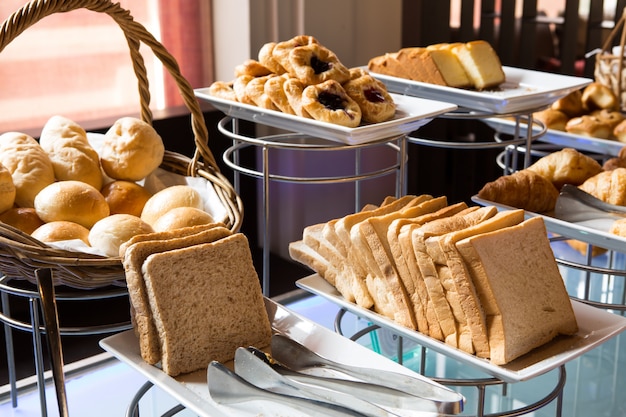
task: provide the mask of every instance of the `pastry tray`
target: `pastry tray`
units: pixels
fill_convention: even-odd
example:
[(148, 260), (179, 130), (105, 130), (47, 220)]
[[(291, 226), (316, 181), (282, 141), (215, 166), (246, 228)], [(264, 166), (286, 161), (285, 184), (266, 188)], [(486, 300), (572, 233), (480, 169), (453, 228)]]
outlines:
[[(121, 361), (137, 371), (156, 386), (194, 413), (201, 417), (250, 417), (255, 416), (276, 417), (288, 415), (292, 417), (304, 417), (308, 415), (277, 404), (259, 400), (225, 406), (218, 404), (211, 399), (208, 390), (206, 369), (175, 377), (168, 376), (159, 367), (150, 365), (141, 358), (138, 341), (132, 329), (100, 340), (101, 347)], [(371, 368), (388, 370), (427, 380), (427, 378), (357, 343), (295, 313), (266, 297), (265, 304), (273, 329), (301, 343), (317, 353), (334, 360), (349, 364)], [(414, 415), (414, 412), (407, 411), (407, 415)], [(232, 362), (226, 365), (232, 368)], [(435, 383), (429, 379), (428, 383)]]
[[(607, 213), (606, 217), (597, 216), (597, 217), (575, 222), (565, 221), (555, 217), (545, 214), (538, 214), (533, 212), (525, 211), (525, 218), (538, 217), (542, 217), (548, 231), (565, 237), (582, 241), (595, 246), (619, 252), (626, 252), (626, 238), (607, 232), (616, 218)], [(472, 201), (483, 206), (494, 206), (501, 210), (515, 210), (515, 208), (510, 206), (486, 200), (474, 195)]]
[[(616, 156), (619, 152), (626, 144), (615, 140), (602, 139), (577, 135), (562, 131), (551, 129), (547, 129), (546, 133), (536, 139), (539, 141), (556, 145), (560, 147), (568, 147), (577, 149), (581, 151), (591, 152), (602, 155)], [(505, 134), (516, 135), (516, 121), (509, 118), (499, 118), (495, 117), (481, 120), (487, 125), (497, 131)], [(525, 120), (520, 120), (518, 135), (525, 137), (527, 130), (527, 124)], [(541, 128), (534, 126), (533, 131), (539, 132)]]
[(506, 382), (513, 383), (525, 381), (551, 371), (608, 341), (626, 329), (626, 318), (573, 300), (572, 304), (579, 328), (578, 334), (571, 336), (561, 336), (506, 365), (498, 366), (485, 359), (479, 358), (428, 336), (400, 325), (387, 318), (344, 299), (337, 290), (318, 274), (314, 274), (296, 281), (297, 286), (321, 297), (358, 316), (366, 319), (401, 336), (458, 361), (473, 367)]
[(234, 118), (241, 119), (311, 136), (352, 145), (361, 144), (394, 137), (404, 135), (414, 131), (432, 120), (436, 116), (456, 110), (457, 106), (448, 102), (430, 100), (422, 98), (391, 94), (397, 107), (395, 116), (391, 120), (379, 123), (366, 124), (353, 128), (347, 127), (288, 114), (278, 111), (265, 109), (255, 106), (216, 97), (210, 95), (207, 87), (194, 90), (197, 97), (207, 101), (225, 114)]
[(410, 80), (371, 72), (373, 76), (384, 82), (390, 92), (420, 97), (428, 99), (447, 101), (466, 109), (499, 114), (517, 113), (525, 111), (530, 111), (544, 107), (573, 91), (580, 89), (591, 83), (591, 79), (504, 66), (505, 82), (496, 89), (487, 91), (479, 91), (443, 86)]

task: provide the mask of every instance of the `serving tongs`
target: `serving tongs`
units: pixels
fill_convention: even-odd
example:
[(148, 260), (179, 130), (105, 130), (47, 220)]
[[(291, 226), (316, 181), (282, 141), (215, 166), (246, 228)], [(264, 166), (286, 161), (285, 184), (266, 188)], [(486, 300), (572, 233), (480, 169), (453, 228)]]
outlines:
[(349, 405), (350, 408), (369, 416), (399, 416), (424, 417), (441, 416), (432, 402), (409, 394), (379, 385), (371, 384), (359, 381), (330, 378), (296, 372), (275, 361), (271, 355), (253, 347), (239, 348), (235, 355), (235, 372), (251, 383), (260, 387), (297, 396), (304, 396), (330, 402)]
[(571, 184), (566, 184), (561, 189), (554, 210), (555, 217), (561, 220), (572, 222), (580, 222), (589, 220), (604, 219), (610, 219), (615, 220), (626, 217), (626, 207), (607, 203)]
[(287, 367), (298, 372), (313, 368), (323, 368), (333, 370), (369, 384), (380, 385), (393, 389), (398, 390), (431, 402), (437, 412), (445, 414), (457, 414), (463, 412), (464, 397), (459, 393), (425, 378), (421, 379), (407, 375), (391, 371), (353, 366), (333, 361), (321, 356), (294, 340), (280, 334), (273, 334), (271, 341), (271, 350), (273, 358)]

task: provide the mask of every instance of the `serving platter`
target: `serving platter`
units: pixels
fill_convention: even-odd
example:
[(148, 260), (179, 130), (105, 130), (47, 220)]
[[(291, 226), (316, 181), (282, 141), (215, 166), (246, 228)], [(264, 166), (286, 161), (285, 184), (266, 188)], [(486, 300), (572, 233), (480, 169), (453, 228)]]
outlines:
[(317, 273), (297, 280), (296, 285), (305, 290), (322, 297), (357, 316), (364, 318), (401, 336), (465, 364), (473, 367), (506, 382), (514, 383), (528, 380), (553, 370), (602, 344), (622, 332), (626, 329), (626, 318), (573, 300), (572, 304), (579, 328), (577, 335), (564, 337), (560, 336), (552, 341), (505, 365), (496, 365), (485, 359), (479, 358), (428, 336), (400, 325), (389, 319), (344, 299), (338, 291)]
[(505, 82), (496, 89), (485, 91), (477, 91), (425, 83), (371, 72), (374, 77), (382, 81), (390, 92), (429, 99), (447, 101), (466, 109), (501, 114), (515, 113), (537, 109), (548, 105), (571, 92), (584, 87), (593, 81), (591, 79), (517, 68), (513, 67), (503, 66), (503, 70), (505, 74)]
[[(577, 135), (562, 131), (551, 129), (547, 129), (545, 134), (537, 138), (537, 141), (548, 143), (562, 147), (569, 147), (584, 151), (591, 152), (602, 155), (612, 156), (616, 156), (619, 152), (626, 144), (618, 141)], [(497, 131), (505, 134), (512, 135), (516, 135), (516, 122), (510, 118), (496, 117), (481, 120), (487, 125)], [(527, 125), (525, 121), (520, 121), (518, 135), (525, 137), (527, 130)], [(533, 126), (533, 132), (540, 132), (539, 126)]]
[[(121, 361), (137, 371), (157, 387), (194, 413), (201, 417), (249, 417), (254, 416), (277, 417), (281, 416), (302, 417), (311, 417), (309, 413), (272, 402), (257, 400), (245, 403), (226, 405), (218, 404), (210, 397), (207, 380), (207, 369), (171, 378), (157, 366), (149, 365), (141, 358), (138, 341), (132, 329), (106, 338), (100, 341), (101, 347)], [(265, 298), (265, 305), (274, 331), (281, 333), (302, 344), (315, 352), (332, 360), (348, 364), (376, 369), (384, 369), (411, 376), (433, 384), (434, 382), (387, 358), (320, 325), (297, 314), (270, 299)], [(408, 416), (420, 415), (432, 417), (433, 413), (420, 413), (415, 410), (407, 410), (399, 415)], [(232, 363), (225, 364), (232, 369)]]
[(225, 114), (234, 118), (245, 120), (311, 136), (352, 145), (362, 144), (403, 135), (413, 132), (439, 115), (456, 110), (457, 106), (448, 102), (431, 100), (423, 98), (392, 94), (391, 95), (397, 106), (395, 115), (391, 120), (379, 123), (366, 124), (353, 128), (347, 127), (288, 114), (278, 111), (265, 109), (251, 105), (220, 98), (210, 95), (208, 87), (194, 90), (196, 97), (207, 101)]

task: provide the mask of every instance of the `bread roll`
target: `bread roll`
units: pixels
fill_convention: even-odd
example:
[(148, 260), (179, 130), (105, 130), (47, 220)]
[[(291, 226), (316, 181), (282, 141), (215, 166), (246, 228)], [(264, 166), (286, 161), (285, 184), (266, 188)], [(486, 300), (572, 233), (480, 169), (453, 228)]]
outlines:
[(44, 223), (36, 213), (35, 208), (24, 208), (14, 207), (0, 214), (0, 221), (5, 223), (22, 231), (25, 233), (30, 234)]
[(626, 206), (626, 168), (617, 168), (610, 171), (604, 171), (588, 179), (578, 187), (581, 189), (601, 200), (610, 204)]
[(88, 239), (91, 246), (98, 249), (107, 256), (111, 257), (115, 257), (119, 256), (119, 249), (120, 245), (136, 235), (155, 232), (151, 226), (144, 222), (139, 217), (129, 214), (115, 214), (106, 217), (95, 223), (89, 232)]
[(0, 135), (0, 162), (10, 171), (16, 190), (15, 203), (21, 207), (33, 207), (35, 196), (45, 187), (55, 181), (53, 166), (49, 157), (36, 140), (26, 134), (15, 132), (8, 132)]
[(565, 114), (570, 118), (577, 117), (585, 113), (585, 109), (582, 102), (582, 90), (576, 90), (572, 92), (554, 102), (551, 106), (551, 109), (559, 111)]
[(193, 207), (177, 207), (167, 212), (156, 220), (153, 227), (156, 232), (178, 229), (185, 227), (194, 226), (205, 224), (213, 223), (214, 221), (213, 217), (208, 213), (203, 210)]
[(107, 183), (100, 191), (109, 205), (110, 214), (131, 214), (140, 217), (145, 204), (151, 196), (150, 192), (142, 186), (134, 182), (121, 180), (118, 180)]
[(41, 146), (48, 154), (52, 163), (56, 180), (76, 180), (85, 182), (98, 189), (102, 188), (103, 177), (98, 154), (88, 141), (86, 132), (81, 126), (71, 120), (61, 116), (52, 116), (43, 128), (40, 139)]
[(16, 188), (14, 183), (10, 172), (5, 166), (0, 163), (0, 213), (2, 213), (9, 209), (13, 207), (15, 201), (16, 193)]
[(49, 222), (63, 220), (77, 223), (89, 229), (99, 220), (109, 215), (109, 208), (107, 202), (100, 192), (91, 185), (78, 181), (59, 181), (49, 185), (40, 192), (36, 197), (34, 203), (35, 209), (39, 217), (45, 222)]
[(32, 232), (32, 236), (42, 242), (48, 243), (53, 242), (79, 239), (89, 246), (88, 234), (89, 236), (89, 230), (83, 226), (74, 222), (68, 221), (53, 221), (44, 224)]
[(613, 131), (613, 134), (616, 139), (621, 142), (626, 143), (626, 120), (624, 120), (617, 125), (616, 125)]
[(143, 179), (158, 167), (162, 162), (165, 150), (162, 139), (151, 125), (139, 119), (129, 117), (125, 117), (116, 121), (112, 127), (105, 133), (103, 146), (100, 152), (101, 163), (105, 173), (113, 179), (136, 181)]
[(146, 203), (141, 215), (142, 220), (153, 226), (157, 219), (173, 208), (180, 207), (193, 207), (199, 209), (203, 209), (203, 201), (199, 192), (191, 187), (184, 185), (176, 185), (164, 189), (154, 194)]
[(566, 124), (565, 129), (568, 133), (603, 139), (607, 139), (612, 136), (613, 130), (610, 125), (591, 115), (584, 115), (570, 119)]
[(619, 101), (616, 95), (609, 87), (598, 82), (594, 82), (590, 84), (583, 90), (581, 99), (584, 107), (589, 111), (600, 109), (615, 110), (619, 110)]
[(541, 158), (526, 169), (536, 172), (551, 181), (558, 190), (565, 184), (580, 185), (587, 179), (597, 174), (602, 171), (602, 166), (594, 159), (572, 148), (565, 148), (559, 151), (553, 152)]

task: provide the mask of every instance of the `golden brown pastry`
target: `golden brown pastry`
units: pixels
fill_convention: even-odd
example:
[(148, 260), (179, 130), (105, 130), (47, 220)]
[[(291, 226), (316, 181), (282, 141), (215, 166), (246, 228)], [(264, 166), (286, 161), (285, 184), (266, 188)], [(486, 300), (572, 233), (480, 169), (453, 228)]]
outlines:
[(566, 114), (570, 118), (576, 117), (581, 115), (585, 113), (585, 109), (582, 102), (582, 90), (576, 90), (555, 101), (551, 106), (552, 109), (560, 111)]
[(286, 69), (282, 67), (278, 61), (273, 57), (273, 51), (276, 45), (276, 42), (268, 42), (261, 47), (258, 54), (258, 61), (263, 65), (269, 69), (275, 74), (280, 75), (286, 73)]
[(619, 219), (614, 221), (609, 230), (610, 233), (623, 237), (626, 237), (626, 218), (622, 218), (624, 219)]
[(288, 40), (277, 43), (272, 50), (272, 56), (288, 73), (293, 74), (293, 70), (290, 61), (290, 54), (291, 50), (297, 47), (313, 44), (318, 44), (317, 39), (312, 36), (304, 35), (298, 35)]
[(245, 88), (245, 93), (252, 101), (255, 105), (261, 108), (271, 110), (279, 110), (273, 103), (269, 96), (265, 92), (265, 85), (266, 81), (275, 75), (267, 75), (269, 76), (256, 77), (250, 80), (247, 84)]
[(237, 101), (237, 97), (234, 90), (233, 86), (234, 82), (232, 81), (214, 81), (209, 87), (209, 94), (216, 97), (226, 99), (226, 100)]
[(533, 113), (533, 117), (538, 120), (542, 122), (546, 127), (546, 128), (554, 130), (565, 131), (565, 127), (570, 117), (562, 111), (551, 108), (548, 108), (541, 111)]
[(271, 77), (265, 82), (264, 89), (265, 94), (269, 97), (275, 107), (282, 112), (288, 114), (296, 114), (293, 108), (290, 104), (286, 93), (283, 86), (289, 77), (286, 73), (282, 75)]
[(302, 94), (302, 107), (316, 120), (348, 127), (356, 127), (360, 124), (362, 114), (359, 105), (351, 98), (347, 94), (341, 85), (336, 80), (329, 80), (322, 83), (306, 87)]
[(626, 206), (626, 168), (618, 168), (608, 171), (604, 171), (588, 179), (578, 187), (581, 189), (601, 200), (610, 204)]
[(606, 123), (594, 116), (588, 115), (583, 115), (581, 116), (572, 118), (566, 123), (565, 130), (569, 133), (584, 136), (604, 139), (608, 139), (613, 134), (611, 127)]
[(625, 120), (616, 125), (613, 131), (613, 135), (617, 140), (621, 142), (626, 143), (626, 120)]
[(341, 84), (347, 81), (350, 77), (349, 69), (341, 63), (336, 54), (329, 49), (319, 44), (311, 44), (292, 49), (289, 54), (289, 60), (291, 67), (290, 74), (301, 80), (304, 84), (309, 85), (318, 84), (330, 80), (334, 80)]
[(621, 148), (616, 157), (611, 158), (604, 162), (603, 167), (604, 170), (608, 171), (619, 167), (626, 168), (626, 146)]
[(609, 87), (597, 82), (593, 82), (584, 88), (581, 99), (584, 107), (589, 111), (593, 111), (599, 109), (606, 109), (612, 111), (619, 110), (619, 101), (616, 95)]
[[(577, 240), (567, 240), (568, 245), (577, 251), (581, 254), (585, 256), (587, 255), (590, 245), (589, 243)], [(602, 248), (597, 246), (592, 246), (591, 251), (591, 256), (594, 257), (599, 256), (607, 252), (606, 248)]]
[(15, 200), (16, 192), (16, 188), (9, 170), (0, 163), (0, 214), (12, 208), (14, 204)]
[(345, 91), (360, 107), (362, 114), (362, 120), (366, 122), (375, 123), (386, 121), (390, 119), (395, 115), (396, 107), (392, 97), (388, 94), (385, 85), (368, 74), (364, 74), (357, 78), (352, 79), (343, 85)]
[(299, 80), (295, 78), (288, 78), (283, 85), (283, 89), (290, 105), (293, 109), (296, 115), (307, 118), (313, 118), (303, 107), (302, 99), (303, 97), (303, 92), (306, 86)]
[(623, 114), (618, 111), (613, 111), (605, 109), (600, 109), (602, 110), (597, 110), (593, 111), (590, 115), (596, 117), (602, 122), (606, 123), (610, 127), (612, 134), (617, 125), (619, 125), (625, 119)]
[(525, 169), (509, 175), (504, 175), (493, 181), (485, 184), (478, 194), (480, 198), (493, 202), (538, 213), (548, 212), (554, 209), (559, 192), (549, 180), (536, 172)]
[(258, 61), (253, 59), (249, 59), (236, 66), (234, 72), (235, 78), (244, 75), (250, 75), (256, 77), (267, 76), (273, 72), (268, 68)]
[(25, 233), (30, 234), (36, 229), (44, 223), (36, 213), (35, 208), (24, 208), (14, 207), (0, 214), (0, 221), (5, 223), (22, 231)]
[(559, 151), (553, 152), (543, 157), (527, 168), (541, 175), (550, 181), (559, 190), (565, 184), (580, 185), (586, 180), (602, 171), (602, 166), (594, 159), (572, 148), (565, 148)]
[(236, 78), (233, 82), (233, 89), (238, 102), (246, 104), (255, 105), (254, 101), (250, 98), (246, 90), (247, 84), (255, 77), (248, 75), (243, 75)]

